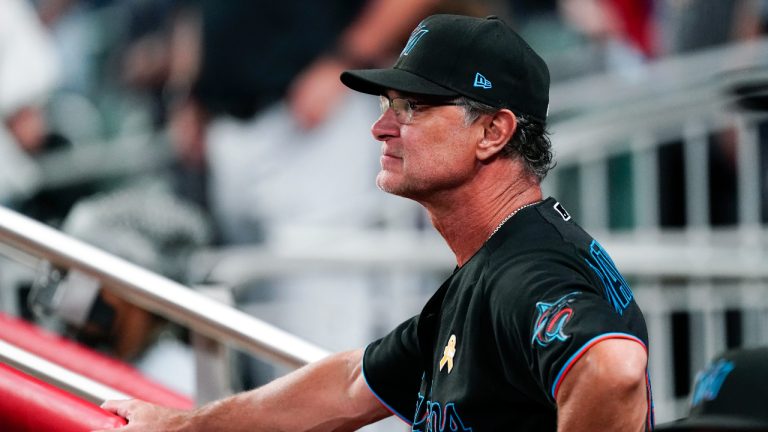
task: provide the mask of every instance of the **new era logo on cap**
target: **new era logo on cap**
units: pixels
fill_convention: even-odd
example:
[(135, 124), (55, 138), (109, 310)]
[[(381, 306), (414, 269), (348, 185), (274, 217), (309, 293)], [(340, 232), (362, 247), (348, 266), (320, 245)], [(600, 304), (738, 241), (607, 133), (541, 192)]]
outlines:
[(492, 85), (491, 81), (478, 72), (479, 73), (476, 73), (473, 86), (485, 89), (491, 89)]

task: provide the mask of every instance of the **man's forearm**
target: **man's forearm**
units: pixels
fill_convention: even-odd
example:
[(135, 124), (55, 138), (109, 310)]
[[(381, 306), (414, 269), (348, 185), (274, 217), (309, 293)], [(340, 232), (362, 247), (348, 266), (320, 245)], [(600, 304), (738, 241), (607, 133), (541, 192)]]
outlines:
[(306, 431), (316, 429), (321, 426), (323, 430), (333, 430), (348, 424), (360, 425), (384, 417), (387, 413), (364, 386), (360, 372), (362, 351), (354, 351), (335, 355), (300, 369), (259, 388), (202, 407), (194, 413), (193, 431), (229, 430), (234, 431), (253, 431), (258, 424), (258, 430), (279, 431)]
[(191, 411), (172, 410), (135, 400), (127, 401), (109, 401), (104, 404), (104, 408), (127, 419), (128, 425), (118, 430), (122, 432), (140, 432), (169, 431), (187, 432), (232, 431), (339, 431), (352, 430), (389, 415), (388, 411), (377, 401), (363, 380), (361, 371), (362, 349), (333, 355), (298, 370), (257, 389), (235, 395), (212, 403)]
[(369, 0), (364, 9), (352, 25), (348, 27), (341, 37), (337, 49), (340, 54), (355, 63), (375, 63), (375, 60), (388, 59), (388, 55), (394, 47), (399, 47), (412, 29), (420, 20), (433, 11), (440, 2), (436, 0)]

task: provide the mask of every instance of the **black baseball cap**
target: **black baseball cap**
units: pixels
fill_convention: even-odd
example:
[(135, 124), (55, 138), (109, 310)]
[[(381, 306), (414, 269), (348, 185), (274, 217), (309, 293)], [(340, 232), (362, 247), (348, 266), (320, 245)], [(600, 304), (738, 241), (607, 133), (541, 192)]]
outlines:
[(687, 417), (677, 421), (657, 426), (656, 430), (665, 432), (682, 431), (764, 431), (768, 431), (768, 347), (728, 351), (715, 358), (708, 367), (697, 375), (691, 399), (691, 406)]
[(462, 96), (498, 108), (507, 108), (518, 114), (526, 114), (543, 123), (547, 118), (550, 79), (548, 68), (540, 56), (516, 33), (505, 23), (497, 17), (478, 18), (458, 15), (439, 14), (427, 17), (414, 30), (394, 66), (388, 69), (346, 70), (341, 76), (341, 81), (351, 89), (364, 93), (378, 95), (389, 89), (413, 94), (445, 98)]

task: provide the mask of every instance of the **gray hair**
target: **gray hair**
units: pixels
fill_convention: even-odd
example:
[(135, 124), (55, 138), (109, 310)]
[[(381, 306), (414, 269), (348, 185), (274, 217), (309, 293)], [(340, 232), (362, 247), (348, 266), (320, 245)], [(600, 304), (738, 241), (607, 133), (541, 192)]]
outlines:
[[(546, 176), (550, 169), (554, 167), (553, 157), (549, 135), (545, 125), (527, 115), (515, 113), (517, 120), (517, 127), (510, 140), (501, 151), (501, 156), (511, 158), (518, 157), (524, 162), (526, 170), (541, 182)], [(492, 114), (500, 110), (491, 106), (466, 98), (460, 98), (458, 103), (465, 108), (465, 124), (470, 124), (484, 114)]]

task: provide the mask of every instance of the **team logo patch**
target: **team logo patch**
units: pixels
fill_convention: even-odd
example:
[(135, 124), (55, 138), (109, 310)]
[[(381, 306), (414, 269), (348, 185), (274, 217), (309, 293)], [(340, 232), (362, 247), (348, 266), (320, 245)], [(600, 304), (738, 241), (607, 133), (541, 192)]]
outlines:
[(442, 371), (447, 364), (447, 371), (449, 375), (453, 367), (453, 362), (456, 351), (456, 345), (457, 339), (455, 334), (450, 336), (449, 340), (444, 350), (444, 354), (440, 361), (439, 366), (439, 370)]
[(486, 89), (491, 89), (492, 85), (491, 81), (478, 72), (475, 76), (473, 86), (476, 87)]
[(713, 364), (706, 370), (698, 374), (691, 403), (692, 406), (696, 406), (705, 401), (710, 401), (716, 399), (725, 380), (728, 375), (735, 367), (731, 361), (721, 360)]
[(536, 303), (537, 316), (533, 332), (532, 342), (544, 347), (557, 340), (561, 342), (567, 340), (570, 336), (564, 333), (564, 328), (574, 314), (574, 310), (569, 306), (581, 292), (577, 291), (568, 294), (564, 296), (552, 303), (540, 302)]
[(430, 31), (422, 24), (419, 24), (416, 28), (412, 33), (406, 45), (401, 53), (401, 56), (405, 56), (409, 55), (412, 50), (424, 35)]

